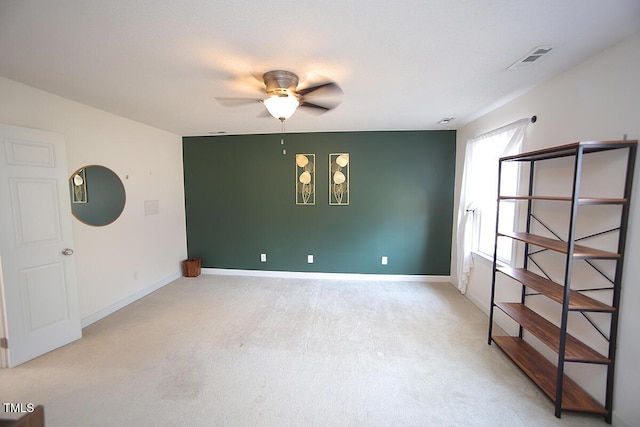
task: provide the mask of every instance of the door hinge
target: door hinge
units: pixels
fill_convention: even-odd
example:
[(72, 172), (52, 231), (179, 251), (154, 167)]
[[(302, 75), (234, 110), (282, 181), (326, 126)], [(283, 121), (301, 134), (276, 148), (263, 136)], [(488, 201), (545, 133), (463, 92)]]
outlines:
[(0, 348), (6, 349), (10, 348), (8, 346), (8, 342), (7, 338), (0, 338)]

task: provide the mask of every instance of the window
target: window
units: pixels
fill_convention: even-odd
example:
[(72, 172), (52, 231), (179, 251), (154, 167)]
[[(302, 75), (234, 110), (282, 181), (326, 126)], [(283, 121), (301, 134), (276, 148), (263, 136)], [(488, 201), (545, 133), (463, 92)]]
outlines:
[[(497, 203), (498, 160), (503, 154), (509, 141), (508, 134), (502, 133), (475, 142), (473, 158), (473, 174), (468, 188), (473, 194), (475, 205), (473, 211), (473, 250), (493, 259), (495, 237), (496, 213)], [(510, 162), (503, 164), (501, 185), (503, 194), (516, 194), (519, 170), (518, 163)], [(515, 201), (503, 201), (500, 205), (500, 230), (512, 230), (515, 218)], [(510, 264), (513, 240), (509, 239), (500, 239), (498, 247), (498, 260)]]
[[(524, 135), (529, 119), (523, 119), (472, 139), (467, 142), (458, 215), (457, 240), (457, 258), (458, 288), (464, 293), (466, 289), (469, 273), (473, 264), (471, 253), (475, 251), (493, 259), (494, 251), (497, 201), (498, 158), (520, 152)], [(519, 172), (517, 163), (506, 162), (503, 166), (501, 182), (503, 194), (516, 194)], [(515, 219), (515, 201), (500, 203), (500, 230), (512, 230)], [(500, 239), (497, 254), (498, 259), (509, 264), (512, 256), (512, 242), (508, 239)]]

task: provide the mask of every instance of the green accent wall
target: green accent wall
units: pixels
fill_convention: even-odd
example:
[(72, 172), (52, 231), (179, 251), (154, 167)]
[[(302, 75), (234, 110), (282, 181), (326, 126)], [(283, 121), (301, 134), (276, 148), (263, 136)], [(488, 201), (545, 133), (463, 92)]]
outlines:
[[(183, 137), (183, 148), (188, 256), (202, 258), (202, 267), (252, 270), (419, 275), (450, 275), (455, 163), (455, 131), (390, 131), (386, 132), (342, 132), (285, 134), (283, 147), (280, 134), (188, 137)], [(346, 206), (329, 206), (329, 153), (350, 153), (350, 204)], [(316, 153), (316, 204), (310, 206), (296, 205), (296, 153)], [(314, 264), (307, 264), (307, 254), (314, 254)], [(267, 263), (260, 262), (260, 253), (267, 253)], [(388, 266), (381, 265), (381, 256), (388, 256)]]

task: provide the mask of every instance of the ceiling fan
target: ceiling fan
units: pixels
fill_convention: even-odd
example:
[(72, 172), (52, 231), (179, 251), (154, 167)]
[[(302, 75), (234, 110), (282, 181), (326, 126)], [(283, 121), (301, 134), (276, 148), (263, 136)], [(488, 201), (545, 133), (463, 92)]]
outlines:
[(257, 101), (263, 103), (270, 115), (284, 123), (298, 108), (304, 108), (317, 113), (323, 113), (335, 108), (338, 104), (328, 105), (323, 105), (313, 102), (308, 101), (310, 94), (317, 95), (322, 93), (341, 94), (342, 90), (335, 82), (329, 81), (320, 82), (307, 87), (298, 88), (299, 80), (297, 75), (289, 71), (281, 70), (274, 70), (266, 72), (261, 76), (264, 84), (265, 97), (256, 99), (250, 98), (215, 97), (219, 102), (227, 106), (234, 106)]

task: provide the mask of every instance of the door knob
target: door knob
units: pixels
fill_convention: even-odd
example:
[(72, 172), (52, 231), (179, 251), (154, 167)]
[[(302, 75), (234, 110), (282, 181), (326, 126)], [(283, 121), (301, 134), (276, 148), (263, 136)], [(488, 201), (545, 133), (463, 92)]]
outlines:
[(65, 255), (72, 255), (74, 253), (73, 249), (69, 248), (66, 248), (62, 250), (62, 254)]

